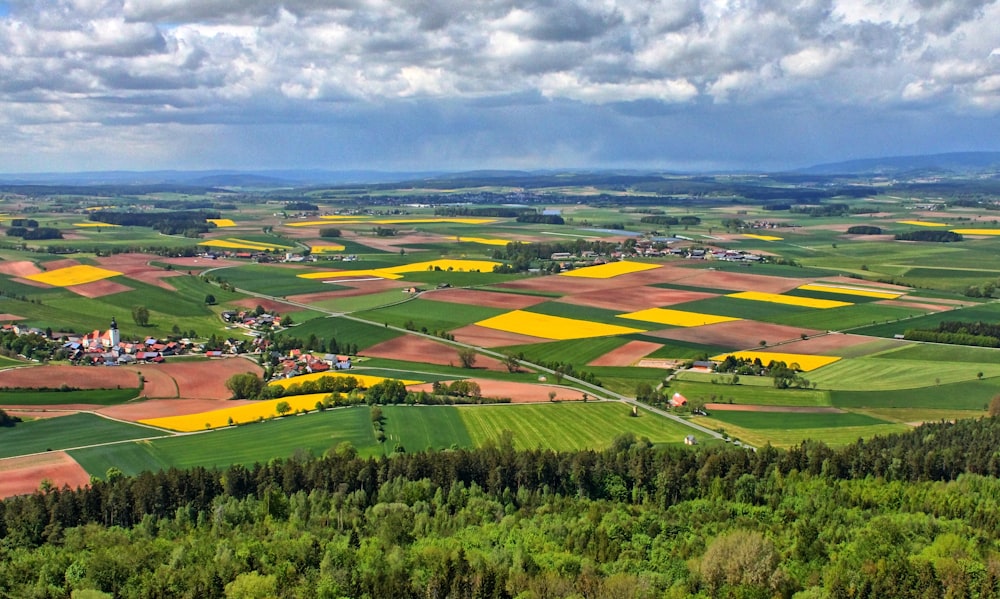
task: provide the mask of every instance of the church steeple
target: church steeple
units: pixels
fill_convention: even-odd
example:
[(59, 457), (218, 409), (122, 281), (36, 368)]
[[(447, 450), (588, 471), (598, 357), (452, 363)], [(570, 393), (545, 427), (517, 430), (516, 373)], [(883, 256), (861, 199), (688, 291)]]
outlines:
[(120, 342), (120, 335), (115, 318), (112, 316), (110, 327), (108, 333), (109, 343), (110, 347), (114, 348), (118, 346)]

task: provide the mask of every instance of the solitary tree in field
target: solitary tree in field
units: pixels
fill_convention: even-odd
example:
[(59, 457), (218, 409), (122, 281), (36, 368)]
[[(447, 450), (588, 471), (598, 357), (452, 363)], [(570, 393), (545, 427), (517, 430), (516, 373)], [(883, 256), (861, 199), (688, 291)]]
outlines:
[(458, 355), (463, 368), (473, 368), (477, 359), (476, 352), (470, 348), (462, 348), (458, 350)]
[(286, 401), (280, 401), (276, 406), (276, 411), (279, 416), (283, 416), (291, 410), (290, 404)]
[(515, 356), (507, 354), (504, 357), (502, 361), (504, 365), (510, 373), (514, 373), (519, 371), (520, 367), (520, 362)]
[(213, 294), (207, 294), (205, 297), (204, 303), (210, 305), (214, 305), (218, 302)]
[(148, 325), (150, 316), (149, 311), (145, 306), (137, 305), (132, 308), (132, 316), (135, 323), (139, 326), (144, 327)]

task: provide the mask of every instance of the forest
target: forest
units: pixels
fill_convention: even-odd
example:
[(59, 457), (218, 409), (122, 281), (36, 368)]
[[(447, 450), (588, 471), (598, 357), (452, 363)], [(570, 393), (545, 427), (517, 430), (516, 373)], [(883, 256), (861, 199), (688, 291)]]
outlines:
[(692, 597), (984, 597), (1000, 595), (1000, 451), (1000, 418), (925, 424), (907, 433), (873, 439), (836, 449), (811, 441), (786, 451), (765, 446), (756, 452), (727, 445), (700, 448), (658, 447), (631, 435), (620, 436), (608, 450), (559, 453), (547, 450), (515, 451), (509, 434), (487, 447), (362, 459), (344, 442), (319, 457), (301, 454), (288, 459), (221, 470), (169, 470), (128, 478), (113, 469), (86, 489), (47, 489), (0, 503), (0, 597), (68, 597), (75, 590), (93, 597)]

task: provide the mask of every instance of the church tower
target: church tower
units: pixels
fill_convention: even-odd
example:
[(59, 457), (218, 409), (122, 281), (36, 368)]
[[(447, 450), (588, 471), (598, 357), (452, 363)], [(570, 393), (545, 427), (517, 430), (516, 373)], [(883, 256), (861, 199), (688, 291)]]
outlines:
[(120, 342), (120, 335), (115, 318), (113, 317), (111, 321), (110, 327), (108, 332), (109, 342), (111, 347), (113, 348), (118, 346)]

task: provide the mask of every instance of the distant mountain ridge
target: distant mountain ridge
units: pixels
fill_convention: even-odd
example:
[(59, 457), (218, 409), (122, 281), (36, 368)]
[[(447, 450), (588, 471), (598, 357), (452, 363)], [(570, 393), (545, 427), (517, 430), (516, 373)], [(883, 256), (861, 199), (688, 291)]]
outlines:
[(798, 174), (827, 175), (891, 175), (927, 173), (956, 174), (1000, 173), (1000, 152), (955, 152), (940, 154), (886, 157), (861, 159), (816, 165), (791, 171)]

